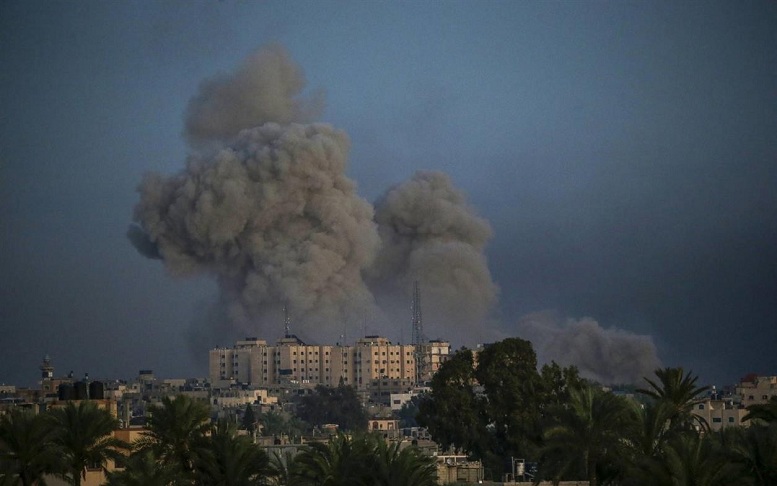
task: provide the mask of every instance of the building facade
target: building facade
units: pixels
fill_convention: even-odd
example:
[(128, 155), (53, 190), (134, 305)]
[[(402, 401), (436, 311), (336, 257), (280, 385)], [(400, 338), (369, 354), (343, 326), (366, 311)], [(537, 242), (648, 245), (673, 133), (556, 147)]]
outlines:
[(734, 403), (733, 399), (715, 399), (707, 398), (695, 404), (692, 410), (693, 414), (701, 418), (705, 421), (712, 431), (716, 432), (725, 427), (747, 425), (742, 420), (747, 413), (746, 409)]
[[(209, 353), (209, 376), (212, 384), (240, 383), (256, 387), (271, 387), (288, 383), (333, 386), (341, 384), (354, 386), (358, 390), (365, 390), (375, 386), (382, 386), (389, 380), (386, 391), (397, 392), (392, 388), (396, 382), (412, 388), (419, 378), (428, 379), (448, 357), (450, 350), (449, 342), (438, 341), (422, 345), (421, 352), (417, 353), (415, 346), (406, 344), (394, 344), (384, 337), (376, 336), (365, 336), (352, 345), (307, 345), (293, 335), (288, 335), (272, 346), (264, 340), (253, 338), (237, 341), (233, 348), (212, 348)], [(423, 373), (417, 375), (419, 363)]]
[(736, 393), (739, 397), (743, 407), (759, 404), (767, 404), (773, 397), (777, 397), (777, 376), (750, 376), (740, 382), (736, 387)]

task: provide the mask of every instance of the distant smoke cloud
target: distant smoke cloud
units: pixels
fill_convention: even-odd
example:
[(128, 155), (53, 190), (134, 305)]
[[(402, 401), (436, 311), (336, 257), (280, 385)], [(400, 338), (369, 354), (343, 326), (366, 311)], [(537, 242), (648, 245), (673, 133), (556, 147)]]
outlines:
[(655, 369), (661, 366), (652, 337), (613, 328), (604, 329), (592, 318), (564, 319), (552, 312), (541, 312), (525, 316), (518, 323), (518, 335), (533, 342), (539, 361), (547, 363), (552, 360), (564, 366), (573, 365), (577, 366), (583, 376), (605, 384), (640, 383), (643, 377), (652, 376)]
[(201, 85), (197, 94), (188, 103), (185, 118), (185, 136), (193, 146), (199, 147), (216, 142), (225, 143), (233, 140), (242, 129), (257, 127), (269, 122), (284, 124), (294, 122), (307, 123), (317, 118), (323, 110), (323, 94), (319, 92), (311, 98), (302, 98), (301, 93), (306, 83), (302, 69), (291, 60), (286, 50), (280, 46), (274, 45), (260, 50), (249, 57), (235, 72), (205, 80)]
[(439, 333), (439, 337), (459, 341), (473, 334), (471, 330), (482, 326), (497, 300), (498, 289), (492, 280), (484, 253), (485, 245), (492, 236), (492, 231), (487, 221), (477, 216), (462, 192), (455, 187), (448, 176), (440, 172), (417, 172), (411, 179), (389, 189), (376, 203), (376, 220), (383, 245), (374, 266), (370, 269), (371, 285), (378, 294), (386, 294), (404, 302), (408, 302), (413, 280), (422, 282), (422, 307), (432, 319), (425, 319), (426, 334)]

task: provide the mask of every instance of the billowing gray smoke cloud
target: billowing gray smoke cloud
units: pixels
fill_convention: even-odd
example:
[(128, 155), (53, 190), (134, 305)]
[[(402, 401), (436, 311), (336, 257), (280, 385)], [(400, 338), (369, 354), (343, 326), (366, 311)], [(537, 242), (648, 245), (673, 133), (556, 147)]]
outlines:
[(652, 337), (613, 328), (603, 329), (593, 318), (563, 319), (554, 312), (540, 312), (525, 316), (518, 322), (518, 336), (532, 341), (538, 356), (538, 360), (543, 363), (548, 363), (552, 360), (564, 366), (573, 365), (578, 367), (582, 376), (606, 384), (641, 383), (643, 378), (652, 376), (655, 369), (661, 366)]
[(320, 92), (308, 100), (300, 95), (306, 83), (302, 69), (292, 61), (286, 50), (280, 46), (274, 45), (261, 49), (252, 55), (233, 73), (208, 79), (201, 84), (198, 94), (189, 101), (185, 118), (185, 136), (194, 147), (201, 147), (214, 142), (229, 142), (243, 129), (260, 126), (268, 122), (283, 124), (294, 122), (306, 123), (315, 119), (323, 109), (323, 97)]
[(370, 284), (383, 301), (407, 302), (414, 281), (419, 281), (422, 289), (422, 308), (426, 311), (425, 332), (432, 337), (442, 337), (459, 343), (478, 334), (472, 331), (483, 326), (497, 299), (498, 289), (492, 280), (484, 254), (485, 245), (492, 236), (492, 231), (487, 221), (477, 216), (461, 191), (455, 188), (448, 176), (439, 172), (418, 172), (409, 180), (391, 188), (377, 201), (375, 218), (383, 245), (374, 266), (370, 269)]
[(254, 330), (269, 319), (278, 327), (278, 306), (287, 302), (292, 313), (300, 323), (341, 321), (353, 313), (360, 315), (372, 308), (372, 296), (361, 279), (361, 271), (371, 263), (379, 242), (370, 204), (356, 196), (355, 184), (344, 175), (348, 142), (344, 133), (324, 124), (267, 124), (243, 131), (232, 146), (207, 157), (191, 156), (185, 170), (174, 176), (147, 175), (140, 186), (141, 199), (135, 210), (135, 219), (156, 245), (168, 269), (175, 275), (186, 276), (203, 273), (215, 275), (230, 307), (229, 316), (247, 330)]
[[(208, 150), (189, 157), (184, 171), (170, 177), (148, 173), (138, 188), (141, 196), (133, 217), (146, 237), (141, 239), (136, 228), (129, 231), (132, 242), (147, 256), (160, 255), (169, 271), (178, 276), (205, 274), (216, 276), (221, 290), (220, 305), (227, 309), (212, 315), (226, 315), (239, 329), (276, 336), (281, 328), (281, 306), (288, 305), (300, 333), (320, 324), (363, 318), (374, 311), (374, 300), (362, 279), (362, 271), (371, 264), (379, 244), (371, 205), (356, 195), (355, 184), (345, 176), (349, 140), (345, 133), (325, 124), (300, 124), (293, 121), (307, 118), (307, 105), (297, 99), (305, 83), (301, 71), (280, 47), (271, 47), (255, 54), (233, 74), (206, 81), (187, 108), (186, 137), (196, 146), (208, 145)], [(317, 328), (316, 337), (330, 339), (342, 331), (339, 326), (327, 334), (327, 328)]]

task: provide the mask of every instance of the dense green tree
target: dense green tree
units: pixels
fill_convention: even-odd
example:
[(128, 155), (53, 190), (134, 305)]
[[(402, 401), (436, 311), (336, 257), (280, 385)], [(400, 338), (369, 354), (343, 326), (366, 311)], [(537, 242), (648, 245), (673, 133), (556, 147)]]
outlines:
[(443, 450), (452, 449), (469, 453), (482, 458), (487, 451), (488, 436), (487, 421), (481, 400), (474, 391), (475, 380), (472, 351), (463, 349), (455, 353), (449, 360), (442, 364), (431, 380), (431, 391), (425, 399), (420, 402), (417, 420), (420, 425), (426, 427), (434, 439)]
[(530, 457), (534, 455), (542, 438), (541, 409), (543, 391), (541, 378), (537, 370), (537, 358), (530, 342), (519, 338), (510, 338), (487, 346), (478, 355), (475, 377), (483, 387), (486, 399), (486, 412), (493, 427), (497, 446), (496, 454), (503, 456)]
[(195, 400), (184, 395), (179, 395), (172, 399), (166, 396), (159, 405), (150, 406), (145, 436), (139, 440), (137, 445), (139, 449), (151, 448), (159, 459), (175, 466), (182, 475), (190, 474), (194, 469), (194, 464), (197, 459), (197, 452), (202, 446), (206, 432), (210, 431), (210, 414), (208, 404)]
[(400, 421), (399, 426), (402, 428), (417, 427), (418, 423), (416, 418), (419, 412), (420, 403), (426, 398), (422, 395), (413, 395), (411, 399), (404, 403), (397, 413), (397, 416)]
[(53, 440), (55, 431), (47, 415), (39, 415), (25, 410), (15, 409), (0, 418), (0, 484), (15, 484), (20, 483), (25, 486), (36, 484), (44, 485), (43, 477), (58, 471), (60, 459), (60, 452)]
[(98, 408), (94, 402), (85, 400), (78, 403), (68, 402), (65, 407), (53, 409), (50, 413), (55, 425), (55, 431), (54, 442), (60, 450), (64, 467), (63, 476), (73, 484), (77, 486), (81, 484), (81, 480), (86, 477), (87, 467), (98, 468), (104, 468), (109, 459), (118, 460), (124, 457), (122, 450), (128, 448), (128, 444), (112, 436), (113, 431), (118, 427), (118, 422), (108, 411)]
[(220, 420), (216, 426), (211, 428), (210, 434), (199, 453), (195, 466), (196, 485), (228, 486), (246, 486), (262, 484), (270, 472), (268, 455), (254, 443), (248, 436), (238, 435), (234, 424), (225, 420)]
[(255, 432), (258, 422), (256, 415), (251, 404), (246, 404), (246, 408), (245, 408), (241, 422), (241, 429), (246, 430), (250, 432)]
[(542, 476), (555, 480), (571, 476), (575, 479), (581, 479), (576, 475), (583, 475), (589, 482), (590, 486), (597, 486), (599, 478), (599, 471), (609, 466), (610, 462), (616, 462), (625, 456), (625, 446), (622, 433), (634, 422), (633, 410), (624, 399), (613, 394), (591, 386), (584, 387), (570, 390), (569, 403), (558, 411), (558, 424), (544, 431), (545, 444), (542, 450), (543, 456), (541, 470)]
[(570, 390), (580, 388), (584, 386), (585, 382), (579, 375), (579, 370), (574, 366), (562, 367), (553, 360), (550, 364), (546, 364), (541, 367), (540, 374), (540, 379), (543, 393), (541, 406), (544, 409), (552, 408), (568, 402), (569, 398)]
[(366, 431), (368, 420), (366, 412), (359, 399), (354, 388), (350, 386), (341, 385), (337, 387), (330, 387), (318, 385), (312, 394), (302, 397), (297, 410), (297, 416), (302, 420), (314, 426), (320, 426), (326, 424), (337, 424), (344, 431)]

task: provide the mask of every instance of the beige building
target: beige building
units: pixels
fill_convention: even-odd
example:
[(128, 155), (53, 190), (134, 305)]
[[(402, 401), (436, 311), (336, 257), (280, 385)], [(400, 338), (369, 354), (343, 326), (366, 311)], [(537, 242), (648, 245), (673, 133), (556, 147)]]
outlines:
[(450, 343), (445, 341), (433, 340), (426, 343), (423, 343), (418, 346), (418, 353), (419, 361), (417, 382), (420, 384), (430, 381), (432, 376), (439, 370), (440, 366), (450, 358)]
[(747, 407), (751, 405), (768, 403), (773, 397), (777, 397), (777, 376), (758, 376), (746, 381), (740, 382), (736, 387), (736, 394), (740, 397), (742, 406)]
[(209, 378), (214, 385), (224, 387), (231, 383), (241, 383), (259, 387), (271, 387), (286, 383), (334, 386), (341, 384), (351, 385), (360, 390), (366, 390), (373, 384), (391, 380), (391, 386), (398, 382), (411, 387), (417, 379), (416, 362), (420, 359), (423, 375), (430, 377), (448, 357), (450, 350), (449, 343), (438, 341), (422, 345), (421, 353), (417, 354), (414, 345), (396, 344), (381, 336), (365, 336), (352, 345), (308, 345), (292, 335), (281, 339), (274, 345), (268, 345), (265, 340), (250, 338), (239, 341), (231, 348), (216, 348), (209, 351)]
[(747, 413), (746, 409), (733, 403), (733, 399), (724, 400), (720, 400), (708, 398), (695, 404), (692, 413), (706, 421), (712, 431), (718, 431), (725, 427), (747, 425), (747, 423), (743, 424), (742, 419)]

